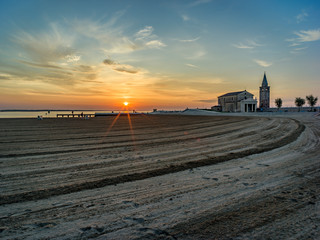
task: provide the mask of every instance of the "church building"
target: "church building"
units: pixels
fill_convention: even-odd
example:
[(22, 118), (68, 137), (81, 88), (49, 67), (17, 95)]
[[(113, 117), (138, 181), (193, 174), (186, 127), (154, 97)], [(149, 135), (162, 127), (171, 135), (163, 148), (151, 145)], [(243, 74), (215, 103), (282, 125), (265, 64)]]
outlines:
[(270, 86), (268, 86), (267, 78), (266, 77), (266, 73), (264, 73), (263, 81), (262, 82), (262, 86), (260, 88), (259, 105), (259, 106), (262, 111), (270, 108)]
[[(244, 91), (234, 92), (227, 93), (218, 97), (218, 105), (211, 108), (218, 111), (229, 112), (256, 112), (257, 108), (257, 99), (252, 97), (255, 96), (245, 90)], [(270, 87), (267, 81), (266, 74), (264, 71), (264, 75), (260, 89), (259, 102), (259, 106), (262, 111), (267, 111), (270, 107)]]
[(255, 112), (257, 108), (257, 100), (252, 97), (255, 96), (245, 90), (243, 91), (236, 92), (232, 92), (219, 96), (218, 99), (218, 103), (221, 107), (221, 111), (226, 112)]

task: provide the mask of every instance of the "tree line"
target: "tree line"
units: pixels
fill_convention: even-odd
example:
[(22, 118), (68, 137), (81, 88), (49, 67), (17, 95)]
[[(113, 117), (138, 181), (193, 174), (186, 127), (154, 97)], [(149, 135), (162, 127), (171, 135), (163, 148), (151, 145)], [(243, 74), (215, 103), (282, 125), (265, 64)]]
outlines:
[[(313, 107), (316, 105), (318, 98), (313, 96), (314, 95), (308, 95), (310, 96), (306, 96), (306, 100), (307, 100), (310, 107), (311, 107), (311, 111), (313, 111)], [(301, 108), (305, 103), (306, 102), (305, 99), (298, 97), (297, 96), (295, 100), (295, 104), (298, 108), (300, 113)], [(277, 106), (278, 110), (282, 107), (282, 99), (280, 98), (276, 98), (275, 101), (275, 105)]]

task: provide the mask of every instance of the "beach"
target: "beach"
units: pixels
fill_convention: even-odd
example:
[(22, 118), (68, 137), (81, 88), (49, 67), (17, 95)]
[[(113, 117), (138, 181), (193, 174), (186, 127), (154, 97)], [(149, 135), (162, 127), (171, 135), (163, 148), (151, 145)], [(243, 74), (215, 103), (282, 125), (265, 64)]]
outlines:
[(6, 239), (212, 239), (316, 239), (320, 234), (320, 160), (320, 117), (313, 113), (277, 114), (205, 114), (199, 110), (183, 114), (151, 114), (111, 116), (86, 119), (67, 119), (49, 118), (41, 120), (33, 119), (0, 119), (0, 238)]

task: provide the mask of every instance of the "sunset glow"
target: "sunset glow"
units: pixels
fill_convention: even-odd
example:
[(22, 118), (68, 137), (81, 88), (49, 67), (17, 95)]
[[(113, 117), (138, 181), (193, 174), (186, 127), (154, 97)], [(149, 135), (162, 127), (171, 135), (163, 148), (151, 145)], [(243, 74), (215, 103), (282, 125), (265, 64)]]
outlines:
[(320, 53), (320, 2), (315, 0), (307, 1), (219, 1), (207, 0), (149, 1), (145, 0), (134, 2), (128, 0), (120, 1), (43, 1), (37, 0), (17, 1), (1, 1), (0, 6), (0, 109), (105, 109), (114, 110), (122, 108), (124, 96), (130, 96), (130, 106), (137, 110), (201, 108), (209, 108), (217, 103), (217, 97), (227, 92), (246, 90), (258, 97), (259, 88), (265, 70), (271, 87), (271, 105), (274, 106), (274, 98), (282, 97), (283, 106), (294, 106), (295, 97), (304, 97), (309, 94), (320, 96), (319, 75)]

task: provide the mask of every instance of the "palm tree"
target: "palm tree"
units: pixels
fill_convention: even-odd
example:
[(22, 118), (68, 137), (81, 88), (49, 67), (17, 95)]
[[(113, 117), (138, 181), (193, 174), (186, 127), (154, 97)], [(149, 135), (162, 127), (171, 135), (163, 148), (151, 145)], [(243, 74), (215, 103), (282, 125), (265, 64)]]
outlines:
[(276, 100), (275, 98), (275, 103), (278, 109), (278, 112), (282, 106), (282, 99), (281, 98), (277, 98)]
[(313, 95), (308, 95), (310, 96), (306, 96), (306, 98), (308, 102), (309, 106), (310, 104), (311, 110), (312, 111), (314, 106), (316, 105), (318, 99), (316, 96), (314, 99)]
[(299, 108), (299, 112), (300, 112), (301, 108), (305, 103), (305, 99), (299, 98), (301, 97), (296, 97), (295, 101), (295, 105)]

